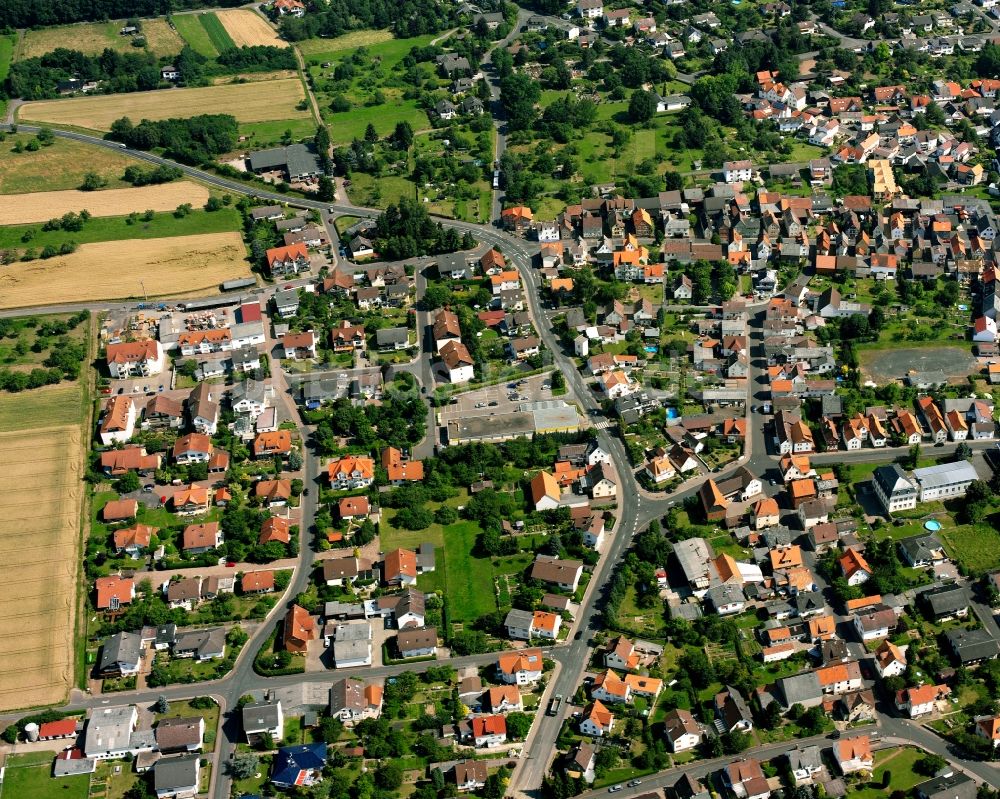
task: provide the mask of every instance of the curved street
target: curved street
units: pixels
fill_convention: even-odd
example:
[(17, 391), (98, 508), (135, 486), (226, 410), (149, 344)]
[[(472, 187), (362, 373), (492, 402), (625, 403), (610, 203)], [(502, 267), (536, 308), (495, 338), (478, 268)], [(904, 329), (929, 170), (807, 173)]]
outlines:
[[(615, 565), (622, 560), (634, 534), (694, 493), (705, 477), (690, 479), (670, 493), (652, 494), (638, 487), (623, 443), (606, 429), (593, 428), (597, 441), (612, 457), (621, 488), (614, 533), (595, 569), (569, 638), (548, 650), (557, 665), (541, 704), (553, 695), (572, 696), (592, 655), (591, 634), (600, 629), (599, 614)], [(420, 670), (434, 664), (414, 664), (265, 678), (253, 672), (253, 658), (294, 596), (308, 586), (315, 555), (309, 543), (318, 492), (313, 490), (303, 497), (299, 554), (290, 585), (269, 616), (248, 641), (231, 671), (224, 679), (196, 685), (175, 685), (163, 689), (122, 693), (106, 698), (74, 692), (66, 709), (85, 709), (122, 701), (152, 703), (161, 694), (172, 700), (207, 693), (215, 696), (224, 711), (235, 707), (240, 697), (249, 692), (314, 682), (325, 683), (351, 675), (373, 678)], [(601, 406), (553, 332), (540, 300), (540, 278), (532, 263), (539, 246), (491, 226), (441, 219), (441, 224), (473, 233), (479, 242), (499, 248), (522, 276), (529, 314), (554, 366), (567, 378), (568, 400), (575, 401), (588, 420), (599, 414)], [(377, 209), (358, 207), (344, 200), (325, 203), (236, 181), (84, 133), (54, 129), (54, 135), (110, 149), (151, 164), (177, 166), (190, 177), (219, 189), (293, 207), (320, 211), (322, 217), (346, 215), (370, 218), (381, 213)], [(743, 457), (712, 477), (725, 478), (743, 465), (762, 478), (777, 466), (777, 457), (767, 451), (767, 418), (760, 413), (756, 395), (764, 391), (762, 353), (762, 310), (758, 309), (751, 323), (751, 356), (746, 413), (748, 435)], [(563, 719), (539, 713), (508, 790), (513, 795), (537, 794), (552, 756)], [(953, 755), (941, 739), (918, 724), (884, 715), (879, 722), (884, 734), (911, 742), (950, 759), (981, 779), (995, 784), (1000, 777), (994, 765), (964, 761)], [(242, 734), (236, 714), (224, 715), (215, 753), (212, 794), (217, 799), (228, 799), (232, 783), (224, 768)], [(683, 773), (699, 774), (713, 765), (710, 761), (701, 761), (686, 767), (644, 779), (642, 788), (625, 789), (623, 797), (672, 783)], [(888, 449), (816, 455), (816, 463), (886, 460), (905, 452)], [(134, 304), (126, 301), (114, 303), (85, 303), (6, 311), (3, 316), (21, 315), (37, 310), (68, 312), (85, 308), (95, 311)], [(425, 386), (434, 385), (426, 352), (405, 367)], [(491, 74), (497, 131), (497, 158), (505, 146), (496, 77)], [(454, 667), (487, 665), (495, 660), (494, 653), (447, 660)], [(307, 484), (315, 485), (321, 473), (320, 460), (308, 452), (305, 462)], [(421, 446), (421, 455), (429, 455), (435, 434), (432, 408), (429, 412), (428, 438)], [(503, 199), (500, 191), (492, 193), (493, 218), (497, 220)], [(786, 744), (757, 749), (759, 756), (786, 750)], [(427, 278), (417, 269), (416, 290), (421, 297)], [(309, 440), (310, 429), (296, 421), (304, 442)], [(37, 133), (37, 126), (18, 125), (20, 131)], [(418, 314), (418, 326), (427, 325), (427, 314)]]

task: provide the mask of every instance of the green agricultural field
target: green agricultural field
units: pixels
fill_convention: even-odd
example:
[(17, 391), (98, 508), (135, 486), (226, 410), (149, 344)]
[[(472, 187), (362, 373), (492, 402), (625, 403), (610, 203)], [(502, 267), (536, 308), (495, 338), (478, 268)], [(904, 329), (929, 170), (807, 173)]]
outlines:
[(178, 14), (171, 19), (177, 31), (188, 45), (198, 53), (208, 58), (215, 58), (219, 53), (201, 19), (205, 14)]
[[(20, 250), (32, 248), (39, 252), (48, 244), (58, 248), (62, 243), (71, 241), (81, 244), (128, 239), (147, 239), (234, 231), (240, 229), (240, 215), (233, 207), (225, 207), (213, 212), (198, 209), (183, 217), (177, 218), (170, 212), (158, 212), (149, 223), (139, 220), (129, 226), (126, 221), (127, 217), (93, 217), (86, 222), (82, 230), (74, 232), (60, 230), (43, 232), (41, 224), (0, 227), (0, 248), (12, 248)], [(32, 231), (30, 238), (24, 237)]]
[(87, 799), (89, 794), (90, 776), (86, 775), (58, 778), (50, 777), (52, 753), (35, 753), (22, 755), (10, 755), (6, 761), (4, 781), (0, 787), (0, 799), (19, 799), (24, 796), (33, 799)]
[(212, 13), (208, 13), (198, 15), (199, 20), (214, 48), (219, 52), (236, 47), (234, 42), (220, 20)]

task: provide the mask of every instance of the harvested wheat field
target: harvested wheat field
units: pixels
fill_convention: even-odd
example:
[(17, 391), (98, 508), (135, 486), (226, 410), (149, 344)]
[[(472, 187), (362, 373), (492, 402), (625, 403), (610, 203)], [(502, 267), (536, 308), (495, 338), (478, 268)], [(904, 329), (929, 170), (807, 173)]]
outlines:
[[(81, 518), (83, 458), (80, 427), (64, 426), (0, 433), (0, 471), (10, 478), (8, 486), (0, 495), (0, 517), (7, 522), (0, 534), (0, 562), (5, 566), (5, 577), (0, 588), (0, 712), (37, 705), (52, 704), (65, 699), (74, 681), (74, 631), (79, 555), (79, 527)], [(75, 387), (75, 403), (80, 405), (79, 387)]]
[(310, 118), (309, 110), (297, 111), (296, 106), (305, 96), (301, 81), (295, 78), (250, 83), (74, 98), (27, 103), (18, 109), (19, 120), (71, 125), (102, 131), (110, 130), (111, 122), (126, 115), (135, 122), (145, 119), (156, 120), (178, 117), (190, 117), (203, 114), (230, 114), (243, 123), (277, 120)]
[(73, 254), (15, 265), (0, 272), (0, 308), (5, 308), (132, 297), (186, 294), (216, 288), (222, 281), (250, 275), (245, 246), (238, 232), (82, 244)]
[[(132, 45), (133, 37), (119, 35), (119, 31), (124, 24), (124, 20), (113, 22), (95, 22), (26, 31), (18, 56), (19, 60), (43, 55), (61, 47), (69, 47), (89, 55), (97, 55), (109, 48), (119, 52), (130, 53), (143, 52)], [(142, 22), (142, 34), (146, 40), (148, 49), (157, 55), (172, 56), (178, 54), (184, 45), (183, 41), (164, 19), (147, 19)]]
[(280, 39), (274, 29), (258, 14), (248, 9), (229, 9), (216, 11), (216, 15), (237, 47), (259, 45), (281, 47), (287, 47), (288, 43)]
[(113, 189), (91, 192), (74, 190), (30, 193), (11, 196), (0, 195), (0, 225), (10, 225), (40, 222), (84, 209), (94, 217), (123, 216), (135, 211), (171, 211), (181, 204), (189, 203), (196, 207), (204, 205), (209, 196), (208, 189), (198, 184), (186, 180), (167, 184), (125, 189)]

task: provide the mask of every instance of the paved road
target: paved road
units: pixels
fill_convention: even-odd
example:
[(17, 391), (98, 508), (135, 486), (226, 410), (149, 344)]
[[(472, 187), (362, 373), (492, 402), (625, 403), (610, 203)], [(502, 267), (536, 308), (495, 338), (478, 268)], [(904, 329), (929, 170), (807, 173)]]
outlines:
[[(495, 135), (495, 159), (498, 163), (506, 148), (506, 120), (500, 99), (499, 76), (492, 62), (494, 52), (500, 48), (506, 48), (518, 36), (531, 14), (522, 8), (517, 9), (517, 20), (510, 32), (503, 40), (496, 42), (484, 59), (480, 69), (487, 75), (490, 87), (490, 109), (494, 121)], [(503, 191), (498, 187), (492, 190), (491, 211), (491, 220), (498, 220), (503, 206)]]
[[(614, 566), (621, 559), (635, 532), (696, 490), (696, 482), (691, 482), (678, 491), (652, 499), (626, 476), (633, 471), (621, 442), (603, 430), (596, 430), (597, 441), (611, 454), (621, 486), (617, 526), (593, 575), (576, 627), (584, 634), (549, 651), (558, 665), (547, 694), (573, 695), (589, 656), (588, 633), (599, 629), (598, 616)], [(232, 672), (222, 680), (197, 686), (175, 686), (154, 691), (119, 694), (112, 699), (74, 695), (70, 708), (96, 707), (114, 701), (153, 702), (161, 692), (171, 700), (211, 691), (225, 708), (233, 707), (240, 696), (251, 690), (313, 682), (328, 682), (352, 672), (370, 678), (426, 668), (425, 664), (318, 673), (271, 679), (260, 678), (252, 669), (253, 656), (271, 630), (278, 615), (288, 607), (288, 601), (282, 601), (245, 647)], [(539, 302), (539, 279), (531, 264), (538, 247), (493, 228), (449, 220), (444, 222), (460, 231), (471, 230), (481, 242), (502, 248), (523, 279), (529, 312), (556, 366), (567, 378), (571, 399), (575, 398), (586, 414), (599, 409), (591, 391), (548, 326)], [(760, 314), (751, 322), (752, 355), (747, 416), (749, 434), (747, 456), (741, 459), (756, 475), (774, 468), (776, 457), (767, 453), (763, 418), (748, 409), (759, 406), (753, 400), (761, 391)], [(523, 761), (513, 775), (510, 792), (522, 794), (539, 788), (562, 720), (542, 715), (532, 731), (531, 751), (537, 754)], [(333, 213), (367, 217), (377, 216), (378, 210), (357, 207), (343, 201), (329, 204), (263, 190), (180, 165), (188, 175), (231, 192), (247, 193), (265, 200), (321, 210), (333, 206)], [(306, 587), (314, 555), (308, 545), (317, 492), (313, 490), (304, 499), (299, 564), (285, 598), (291, 597)], [(54, 131), (56, 135), (119, 151), (149, 163), (175, 165), (170, 161), (91, 136), (67, 131)], [(223, 763), (230, 755), (240, 734), (237, 720), (229, 717), (220, 731), (218, 753)], [(855, 453), (830, 453), (831, 460), (884, 460), (893, 457), (895, 451), (863, 450)], [(901, 734), (924, 745), (943, 747), (941, 740), (902, 721)], [(493, 660), (493, 654), (449, 660), (451, 666), (484, 665)], [(306, 457), (307, 482), (314, 485), (319, 475), (319, 460), (314, 457)], [(221, 773), (214, 795), (220, 799), (229, 795), (230, 781)], [(63, 307), (67, 310), (108, 307), (93, 303)], [(715, 476), (721, 479), (739, 468), (736, 463)], [(975, 774), (992, 767), (976, 764), (970, 771)], [(421, 377), (426, 380), (427, 359), (422, 360)], [(38, 129), (22, 125), (19, 129), (31, 132)], [(309, 431), (302, 427), (303, 440), (308, 440)], [(755, 753), (766, 757), (766, 748)]]

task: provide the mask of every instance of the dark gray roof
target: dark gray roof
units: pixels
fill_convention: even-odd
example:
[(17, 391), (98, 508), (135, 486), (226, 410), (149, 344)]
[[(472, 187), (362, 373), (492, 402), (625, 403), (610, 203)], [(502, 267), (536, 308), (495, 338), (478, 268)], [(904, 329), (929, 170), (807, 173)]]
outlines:
[(197, 658), (205, 658), (223, 654), (225, 647), (226, 631), (222, 627), (189, 631), (178, 636), (173, 650), (180, 652), (192, 651)]
[(795, 607), (799, 615), (815, 611), (821, 610), (827, 606), (821, 592), (814, 591), (797, 593), (793, 599)]
[(912, 484), (898, 464), (894, 463), (876, 468), (873, 473), (873, 480), (881, 486), (885, 494), (889, 496), (898, 491), (915, 493), (915, 489)]
[(107, 639), (103, 644), (100, 665), (100, 671), (106, 671), (113, 670), (118, 663), (138, 664), (141, 658), (142, 642), (141, 636), (123, 631)]
[(722, 585), (712, 587), (706, 593), (706, 597), (717, 610), (731, 603), (743, 602), (745, 597), (741, 586), (727, 583)]
[(402, 327), (384, 328), (376, 331), (376, 340), (379, 345), (387, 344), (406, 343), (408, 340), (408, 332), (406, 328)]
[(916, 788), (917, 794), (924, 799), (974, 799), (977, 795), (977, 787), (975, 782), (962, 772), (954, 772), (944, 776), (940, 776), (919, 784)]
[(797, 703), (814, 702), (823, 695), (816, 672), (807, 672), (802, 674), (790, 676), (780, 680), (781, 691), (784, 697), (786, 706), (790, 707)]
[(242, 714), (243, 727), (245, 732), (252, 733), (275, 728), (278, 724), (280, 711), (280, 703), (276, 702), (249, 703), (243, 707)]
[(985, 630), (980, 628), (971, 630), (959, 629), (946, 631), (945, 635), (950, 647), (957, 658), (963, 663), (973, 662), (997, 656), (1000, 651), (997, 641)]
[(154, 787), (157, 792), (168, 792), (174, 789), (185, 788), (198, 785), (198, 772), (199, 756), (182, 756), (180, 757), (164, 758), (158, 761), (154, 768)]
[(800, 748), (796, 747), (787, 753), (788, 760), (793, 771), (800, 768), (819, 769), (822, 765), (819, 746), (811, 745)]
[(926, 591), (921, 594), (921, 599), (927, 603), (936, 617), (949, 615), (968, 608), (969, 604), (969, 598), (965, 588), (955, 584), (943, 586)]
[(900, 548), (908, 559), (913, 563), (930, 560), (935, 552), (941, 549), (941, 542), (932, 534), (923, 534), (902, 539), (899, 543)]
[(312, 145), (294, 144), (289, 146), (258, 151), (250, 154), (249, 159), (251, 170), (256, 171), (279, 169), (284, 169), (291, 175), (314, 174), (322, 174), (319, 157)]

